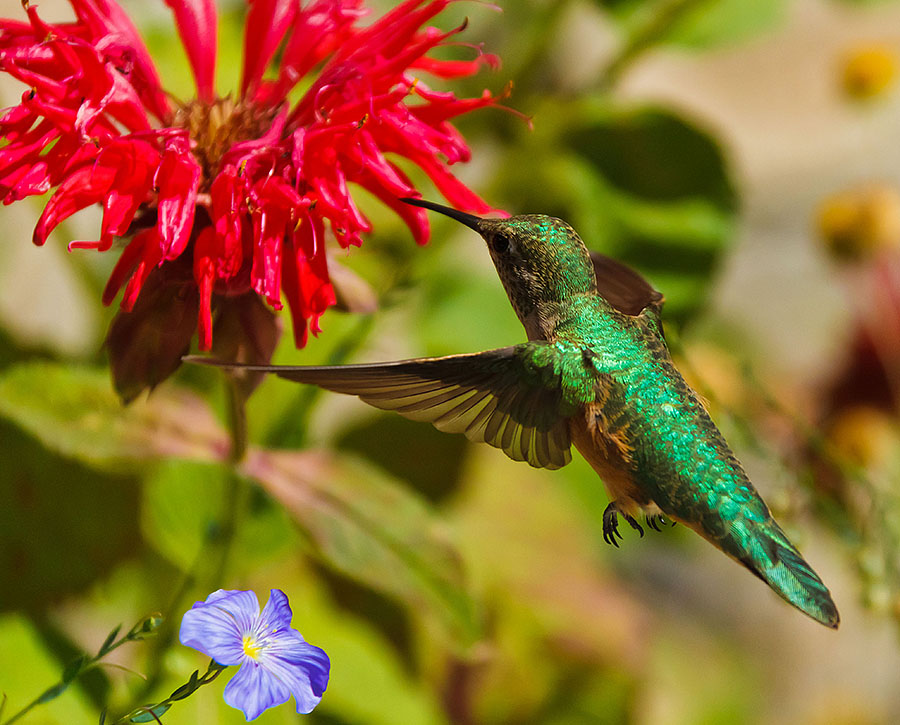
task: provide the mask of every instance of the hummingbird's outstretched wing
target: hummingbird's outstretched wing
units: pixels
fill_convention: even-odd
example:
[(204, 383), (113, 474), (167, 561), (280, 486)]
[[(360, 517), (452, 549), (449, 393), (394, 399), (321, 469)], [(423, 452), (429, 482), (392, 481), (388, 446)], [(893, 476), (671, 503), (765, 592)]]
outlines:
[(334, 366), (263, 366), (221, 362), (201, 357), (187, 357), (186, 361), (223, 367), (273, 373), (288, 380), (316, 385), (335, 392), (354, 395), (377, 408), (395, 411), (413, 420), (430, 422), (441, 431), (463, 433), (471, 440), (486, 443), (503, 450), (512, 460), (527, 461), (531, 466), (555, 469), (566, 465), (571, 459), (568, 419), (594, 392), (589, 380), (579, 386), (564, 384), (562, 371), (573, 366), (570, 350), (568, 354), (547, 343), (530, 342), (520, 345), (477, 353), (369, 364)]

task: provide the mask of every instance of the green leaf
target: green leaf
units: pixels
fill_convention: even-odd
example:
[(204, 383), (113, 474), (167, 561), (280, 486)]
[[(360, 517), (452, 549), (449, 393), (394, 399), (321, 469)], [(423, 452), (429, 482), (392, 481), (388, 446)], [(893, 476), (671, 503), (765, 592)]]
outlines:
[(194, 670), (188, 682), (182, 685), (172, 692), (167, 699), (175, 701), (183, 699), (191, 695), (198, 688), (199, 670)]
[(692, 121), (668, 109), (653, 106), (621, 107), (600, 104), (586, 107), (566, 132), (565, 141), (574, 152), (586, 160), (615, 187), (634, 196), (659, 201), (703, 197), (726, 209), (735, 210), (737, 199), (723, 153), (712, 136)]
[(627, 33), (647, 38), (649, 45), (669, 44), (698, 49), (705, 49), (739, 42), (775, 28), (785, 18), (786, 0), (688, 0), (598, 0)]
[[(6, 613), (0, 617), (0, 647), (3, 657), (0, 667), (0, 702), (8, 696), (0, 721), (4, 722), (28, 703), (35, 699), (41, 688), (58, 680), (61, 668), (55, 652), (48, 650), (45, 636), (36, 630), (32, 617), (24, 612), (37, 609), (36, 605), (32, 607), (24, 607), (23, 611)], [(40, 723), (91, 723), (102, 704), (97, 704), (92, 697), (87, 697), (83, 687), (86, 678), (91, 675), (87, 674), (79, 682), (79, 687), (72, 687), (65, 696), (49, 701), (16, 722), (25, 725)], [(4, 584), (4, 588), (14, 588), (15, 577), (9, 575)], [(0, 553), (4, 549), (0, 543)]]
[(745, 0), (706, 0), (698, 3), (676, 21), (665, 36), (663, 42), (678, 45), (701, 49), (738, 43), (777, 27), (786, 15), (786, 0), (754, 0), (750, 3)]
[(463, 649), (472, 644), (481, 636), (475, 605), (465, 588), (459, 556), (448, 540), (442, 526), (425, 502), (377, 469), (361, 462), (318, 452), (296, 452), (252, 451), (243, 467), (244, 472), (261, 483), (263, 487), (285, 506), (325, 563), (342, 573), (401, 600), (414, 611), (429, 613), (441, 626), (452, 642)]
[[(235, 475), (223, 464), (209, 464), (185, 461), (169, 461), (157, 467), (145, 480), (141, 510), (141, 527), (144, 539), (167, 559), (187, 572), (194, 565), (198, 554), (208, 542), (211, 529), (222, 520), (229, 475)], [(250, 494), (234, 547), (237, 567), (252, 568), (295, 546), (296, 535), (286, 512), (257, 487)]]
[[(14, 584), (0, 587), (0, 612), (9, 610), (42, 611), (49, 605), (82, 592), (93, 583), (102, 580), (119, 563), (135, 555), (140, 543), (134, 532), (137, 528), (138, 488), (135, 477), (100, 472), (50, 453), (37, 441), (6, 421), (0, 420), (0, 459), (15, 464), (0, 466), (0, 568)], [(0, 392), (0, 408), (8, 402)], [(64, 662), (77, 653), (68, 652)]]
[[(448, 435), (439, 431), (432, 426), (412, 421), (392, 413), (366, 418), (357, 425), (344, 432), (336, 445), (340, 449), (368, 459), (397, 479), (407, 482), (429, 501), (437, 503), (451, 496), (457, 491), (461, 473), (465, 466), (467, 453), (472, 445), (464, 436)], [(401, 441), (410, 455), (397, 455), (396, 441)]]
[(112, 645), (115, 641), (119, 632), (121, 629), (122, 625), (120, 624), (109, 633), (98, 651), (98, 657), (101, 657), (107, 653)]
[(81, 655), (70, 662), (65, 668), (61, 679), (65, 683), (71, 683), (78, 675), (89, 658), (85, 655)]
[(0, 376), (0, 416), (7, 418), (42, 441), (48, 448), (65, 456), (104, 468), (133, 470), (132, 461), (175, 457), (203, 460), (218, 460), (227, 446), (227, 436), (201, 399), (182, 390), (167, 388), (155, 391), (149, 398), (123, 408), (113, 390), (107, 372), (101, 369), (47, 362), (27, 362), (4, 370)]
[(129, 718), (130, 722), (137, 723), (155, 722), (170, 709), (171, 705), (169, 704), (162, 704), (151, 707), (148, 711), (133, 716)]
[[(649, 277), (667, 297), (666, 317), (685, 320), (701, 308), (715, 268), (733, 236), (737, 207), (737, 197), (725, 156), (714, 138), (691, 121), (668, 110), (651, 106), (630, 108), (596, 105), (578, 109), (563, 139), (573, 154), (569, 175), (588, 179), (580, 184), (589, 190), (576, 197), (577, 212), (586, 229), (602, 229), (603, 240), (598, 243), (585, 236), (588, 245), (636, 267)], [(665, 286), (662, 281), (676, 273), (681, 283), (676, 286)]]
[(47, 689), (36, 701), (39, 704), (44, 704), (55, 699), (68, 688), (68, 682), (61, 682)]

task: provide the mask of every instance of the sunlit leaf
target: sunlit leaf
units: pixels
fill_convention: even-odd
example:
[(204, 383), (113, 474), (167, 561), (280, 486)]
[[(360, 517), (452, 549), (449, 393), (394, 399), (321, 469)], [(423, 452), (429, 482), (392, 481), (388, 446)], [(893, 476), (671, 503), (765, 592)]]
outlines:
[(474, 603), (467, 593), (459, 559), (440, 523), (422, 500), (372, 466), (319, 452), (296, 453), (253, 450), (242, 468), (285, 506), (325, 563), (340, 572), (399, 599), (412, 608), (432, 616), (457, 645), (466, 646), (478, 639), (480, 631)]
[[(666, 316), (684, 320), (701, 306), (717, 265), (733, 234), (738, 201), (725, 155), (714, 138), (693, 122), (670, 111), (653, 107), (624, 108), (596, 106), (587, 108), (566, 133), (565, 140), (587, 172), (596, 175), (595, 205), (583, 204), (582, 214), (592, 218), (591, 225), (608, 229), (601, 251), (638, 268), (654, 282), (667, 298)], [(666, 288), (663, 278), (674, 273), (691, 284)]]
[(668, 44), (701, 49), (737, 43), (777, 27), (785, 14), (786, 0), (689, 0), (597, 0), (626, 31), (647, 33), (649, 28), (653, 44)]
[(787, 6), (786, 0), (755, 0), (751, 3), (744, 0), (706, 0), (706, 2), (699, 2), (679, 19), (665, 36), (665, 42), (695, 48), (707, 48), (716, 46), (734, 44), (778, 27), (784, 17)]
[(340, 449), (353, 452), (366, 458), (400, 480), (407, 482), (429, 500), (435, 502), (444, 500), (456, 491), (460, 475), (466, 460), (466, 453), (472, 444), (462, 436), (448, 435), (437, 430), (432, 426), (411, 421), (392, 413), (365, 419), (361, 424), (347, 431), (339, 442)]
[(28, 362), (5, 369), (0, 376), (0, 416), (13, 422), (43, 442), (49, 449), (95, 466), (127, 469), (130, 461), (176, 457), (203, 460), (217, 460), (227, 448), (227, 437), (203, 401), (189, 393), (171, 388), (157, 391), (147, 399), (123, 408), (112, 388), (107, 373), (100, 369), (47, 362)]
[[(222, 464), (208, 464), (173, 460), (160, 465), (147, 478), (144, 486), (141, 513), (141, 526), (145, 540), (168, 559), (185, 570), (190, 570), (203, 546), (209, 542), (211, 530), (223, 520), (228, 476), (234, 475)], [(290, 548), (294, 540), (294, 533), (286, 513), (263, 492), (257, 489), (250, 493), (233, 548), (238, 568), (254, 565)]]

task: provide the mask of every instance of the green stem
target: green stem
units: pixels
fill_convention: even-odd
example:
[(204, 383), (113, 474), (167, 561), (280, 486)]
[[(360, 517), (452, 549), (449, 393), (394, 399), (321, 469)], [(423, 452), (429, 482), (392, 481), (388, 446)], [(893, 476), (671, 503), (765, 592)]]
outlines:
[(615, 86), (624, 72), (635, 60), (660, 42), (672, 27), (677, 22), (691, 9), (707, 0), (670, 0), (659, 5), (648, 19), (632, 32), (623, 46), (607, 65), (598, 78), (598, 88), (603, 91), (608, 91)]
[(228, 459), (230, 470), (226, 486), (224, 510), (217, 537), (219, 548), (217, 562), (214, 569), (213, 584), (218, 586), (224, 579), (237, 530), (244, 497), (243, 481), (238, 471), (239, 465), (246, 455), (248, 444), (248, 434), (246, 412), (246, 398), (235, 379), (229, 376), (227, 380), (228, 388), (228, 417), (231, 447)]
[(231, 449), (229, 453), (228, 461), (234, 468), (242, 461), (246, 454), (248, 442), (248, 436), (246, 412), (246, 398), (237, 381), (231, 376), (227, 376), (228, 414), (228, 420), (231, 445)]
[(187, 698), (201, 687), (214, 681), (227, 667), (211, 660), (204, 676), (199, 676), (199, 670), (193, 673), (187, 683), (179, 687), (166, 699), (156, 704), (137, 707), (114, 721), (109, 725), (116, 725), (129, 722), (148, 722), (152, 720), (161, 723), (160, 716), (169, 710), (174, 702)]
[(97, 667), (108, 654), (127, 642), (136, 641), (152, 635), (162, 622), (162, 618), (158, 615), (151, 615), (140, 622), (119, 639), (113, 639), (118, 629), (113, 632), (94, 657), (85, 655), (75, 660), (66, 668), (61, 679), (52, 686), (48, 688), (23, 708), (9, 718), (2, 722), (2, 725), (11, 725), (19, 720), (36, 706), (53, 700), (65, 691), (70, 684), (87, 672)]
[[(246, 454), (247, 446), (246, 400), (235, 381), (230, 376), (227, 380), (228, 410), (228, 425), (231, 446), (227, 461), (230, 469), (227, 479), (223, 512), (218, 522), (208, 528), (194, 564), (185, 574), (166, 612), (166, 619), (174, 624), (165, 630), (151, 656), (147, 669), (147, 680), (137, 694), (136, 700), (144, 700), (156, 688), (163, 676), (163, 659), (165, 654), (176, 641), (178, 614), (184, 607), (185, 598), (197, 586), (207, 592), (219, 588), (224, 581), (237, 529), (245, 491), (237, 466)], [(212, 573), (200, 576), (201, 567)], [(204, 562), (211, 568), (206, 569)]]
[(530, 20), (526, 27), (526, 37), (517, 39), (520, 46), (526, 49), (526, 54), (511, 74), (515, 79), (515, 93), (517, 98), (524, 98), (537, 92), (540, 86), (545, 85), (547, 81), (544, 69), (547, 64), (547, 58), (553, 45), (558, 39), (560, 21), (571, 4), (570, 2), (557, 1), (543, 4), (538, 15)]

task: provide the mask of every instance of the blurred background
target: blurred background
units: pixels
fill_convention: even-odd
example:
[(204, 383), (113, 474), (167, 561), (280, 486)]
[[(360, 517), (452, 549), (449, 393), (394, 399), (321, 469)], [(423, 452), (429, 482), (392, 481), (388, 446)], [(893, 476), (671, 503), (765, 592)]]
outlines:
[[(83, 650), (95, 651), (111, 628), (159, 610), (170, 617), (157, 638), (125, 646), (109, 659), (130, 670), (99, 668), (23, 721), (37, 723), (95, 722), (104, 704), (114, 713), (163, 698), (206, 661), (173, 641), (182, 611), (215, 588), (283, 589), (292, 601), (295, 627), (332, 657), (331, 685), (309, 723), (347, 724), (536, 723), (888, 723), (900, 721), (900, 180), (900, 2), (855, 0), (510, 0), (501, 4), (454, 3), (437, 20), (444, 30), (469, 20), (461, 39), (502, 57), (501, 69), (449, 85), (462, 96), (515, 83), (507, 104), (534, 122), (491, 108), (463, 117), (458, 124), (474, 150), (471, 164), (454, 170), (490, 203), (513, 213), (550, 213), (572, 222), (590, 247), (634, 265), (666, 295), (666, 335), (685, 375), (708, 400), (711, 412), (788, 534), (829, 586), (843, 616), (840, 630), (828, 631), (785, 604), (754, 577), (681, 526), (639, 539), (629, 529), (619, 550), (602, 542), (601, 514), (609, 501), (597, 477), (579, 457), (560, 472), (536, 471), (491, 449), (337, 396), (267, 379), (249, 401), (250, 438), (280, 473), (228, 494), (221, 378), (208, 369), (183, 370), (148, 397), (122, 409), (111, 387), (102, 341), (113, 312), (98, 300), (116, 256), (64, 251), (67, 240), (96, 237), (97, 215), (79, 213), (39, 249), (29, 239), (42, 204), (25, 202), (0, 209), (0, 638), (0, 686), (11, 714), (58, 678), (67, 661)], [(524, 340), (479, 237), (448, 220), (434, 218), (432, 242), (418, 249), (400, 222), (374, 200), (362, 200), (377, 229), (360, 250), (335, 250), (331, 267), (353, 309), (378, 308), (369, 314), (327, 312), (321, 335), (299, 352), (284, 333), (274, 361), (305, 364), (372, 361), (476, 351)], [(170, 91), (184, 98), (192, 91), (186, 63), (164, 2), (122, 2), (138, 23)], [(219, 696), (228, 674), (165, 714), (165, 723), (242, 722)], [(244, 2), (222, 2), (220, 90), (239, 72)], [(261, 724), (298, 721), (290, 704), (262, 714)], [(0, 85), (0, 106), (14, 105), (22, 89)], [(19, 1), (0, 0), (2, 17), (22, 18)], [(221, 531), (228, 507), (241, 507), (234, 531)], [(64, 2), (46, 0), (42, 15), (65, 14)], [(449, 46), (446, 57), (471, 57), (471, 49)], [(421, 178), (423, 196), (437, 200), (437, 191)]]

